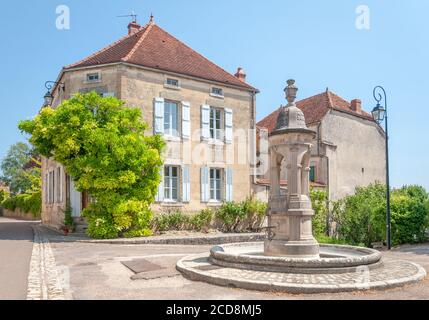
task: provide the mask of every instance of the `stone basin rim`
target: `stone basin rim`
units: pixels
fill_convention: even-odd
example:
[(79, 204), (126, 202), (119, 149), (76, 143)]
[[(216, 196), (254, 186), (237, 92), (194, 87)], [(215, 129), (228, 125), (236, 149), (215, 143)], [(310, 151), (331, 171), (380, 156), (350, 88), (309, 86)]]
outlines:
[[(303, 268), (322, 268), (355, 267), (365, 265), (370, 265), (378, 263), (382, 257), (380, 252), (374, 249), (350, 246), (346, 245), (320, 245), (320, 250), (322, 254), (328, 250), (328, 255), (336, 255), (334, 250), (338, 250), (337, 257), (305, 258), (296, 258), (276, 256), (257, 255), (255, 251), (255, 247), (261, 247), (261, 254), (263, 251), (263, 242), (248, 242), (246, 243), (239, 243), (227, 244), (213, 247), (210, 251), (210, 256), (215, 261), (242, 264), (246, 265), (277, 266)], [(250, 249), (246, 254), (246, 248)]]

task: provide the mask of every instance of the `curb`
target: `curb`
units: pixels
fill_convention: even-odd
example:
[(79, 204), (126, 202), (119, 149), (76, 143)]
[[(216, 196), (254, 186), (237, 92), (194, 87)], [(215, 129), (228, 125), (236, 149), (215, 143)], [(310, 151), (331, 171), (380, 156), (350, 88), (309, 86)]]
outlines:
[[(134, 245), (143, 244), (155, 244), (178, 245), (215, 245), (229, 243), (250, 242), (261, 241), (265, 239), (265, 233), (252, 233), (248, 234), (229, 234), (201, 236), (177, 237), (155, 237), (132, 239), (95, 240), (77, 238), (75, 242), (86, 243), (109, 244), (125, 244), (129, 245), (136, 244)], [(68, 237), (68, 239), (73, 240), (72, 236)]]

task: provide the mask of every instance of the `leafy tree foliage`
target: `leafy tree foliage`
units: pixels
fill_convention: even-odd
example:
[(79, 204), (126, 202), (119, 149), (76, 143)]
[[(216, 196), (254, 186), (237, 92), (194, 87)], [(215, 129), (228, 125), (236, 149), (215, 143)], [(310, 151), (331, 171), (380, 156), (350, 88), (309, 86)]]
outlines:
[(3, 160), (0, 166), (3, 174), (0, 178), (1, 181), (8, 185), (12, 194), (16, 194), (23, 193), (32, 187), (30, 182), (28, 172), (33, 173), (33, 177), (37, 175), (37, 172), (31, 172), (31, 169), (26, 171), (25, 166), (32, 160), (33, 152), (31, 148), (28, 144), (22, 142), (18, 142), (10, 147), (7, 154)]
[(160, 136), (144, 136), (147, 125), (143, 122), (140, 109), (125, 107), (123, 102), (113, 97), (103, 98), (94, 92), (86, 94), (78, 94), (62, 103), (56, 110), (46, 106), (33, 120), (20, 122), (19, 128), (31, 135), (30, 141), (37, 152), (64, 165), (67, 172), (73, 179), (78, 191), (87, 191), (94, 200), (82, 213), (88, 218), (88, 234), (95, 238), (113, 238), (119, 236), (143, 236), (151, 234), (149, 223), (152, 217), (150, 206), (154, 200), (160, 180), (161, 152), (165, 144)]

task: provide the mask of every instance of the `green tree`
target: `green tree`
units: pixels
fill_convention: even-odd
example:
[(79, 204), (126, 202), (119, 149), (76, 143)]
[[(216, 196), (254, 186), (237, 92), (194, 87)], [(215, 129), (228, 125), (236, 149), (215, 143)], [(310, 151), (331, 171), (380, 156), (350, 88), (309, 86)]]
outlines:
[(312, 203), (312, 207), (315, 213), (315, 215), (312, 220), (313, 229), (313, 233), (316, 237), (326, 235), (328, 234), (328, 227), (327, 229), (328, 220), (327, 222), (329, 212), (328, 207), (328, 202), (327, 193), (325, 190), (317, 189), (312, 188), (310, 194), (311, 201)]
[(27, 144), (22, 142), (18, 142), (10, 147), (5, 157), (2, 161), (1, 165), (2, 175), (0, 179), (2, 181), (8, 185), (12, 194), (16, 194), (23, 193), (31, 187), (31, 182), (28, 178), (28, 172), (24, 169), (25, 165), (31, 161), (33, 154), (31, 147)]
[(142, 120), (140, 108), (125, 107), (124, 102), (113, 97), (103, 98), (94, 92), (86, 94), (78, 94), (62, 103), (56, 110), (46, 106), (33, 120), (22, 121), (18, 126), (21, 130), (31, 135), (30, 141), (37, 152), (64, 165), (67, 172), (74, 180), (78, 191), (86, 191), (95, 199), (83, 213), (88, 219), (88, 233), (95, 238), (111, 238), (119, 236), (142, 236), (150, 234), (150, 221), (152, 217), (150, 206), (154, 200), (160, 180), (161, 152), (165, 144), (160, 136), (145, 136), (146, 125)]

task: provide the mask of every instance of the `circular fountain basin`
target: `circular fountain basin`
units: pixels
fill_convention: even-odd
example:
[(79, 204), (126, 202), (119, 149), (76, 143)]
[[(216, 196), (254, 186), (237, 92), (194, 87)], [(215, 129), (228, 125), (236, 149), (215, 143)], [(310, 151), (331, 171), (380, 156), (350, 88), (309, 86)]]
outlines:
[(401, 286), (418, 282), (426, 277), (426, 272), (424, 268), (410, 261), (398, 261), (390, 260), (382, 261), (380, 252), (372, 249), (348, 246), (320, 245), (320, 258), (300, 258), (264, 256), (264, 242), (229, 244), (213, 247), (210, 252), (187, 256), (178, 261), (176, 268), (187, 278), (194, 281), (201, 281), (216, 285), (252, 290), (294, 293), (298, 294), (307, 293), (329, 293), (366, 290), (382, 290)]
[(264, 255), (264, 244), (260, 242), (245, 243), (229, 244), (213, 247), (210, 252), (210, 261), (214, 264), (219, 266), (253, 270), (294, 273), (342, 273), (355, 271), (356, 267), (366, 266), (369, 268), (375, 268), (381, 265), (381, 253), (373, 249), (350, 246), (328, 245), (320, 245), (320, 258), (306, 258), (288, 257), (270, 256)]

